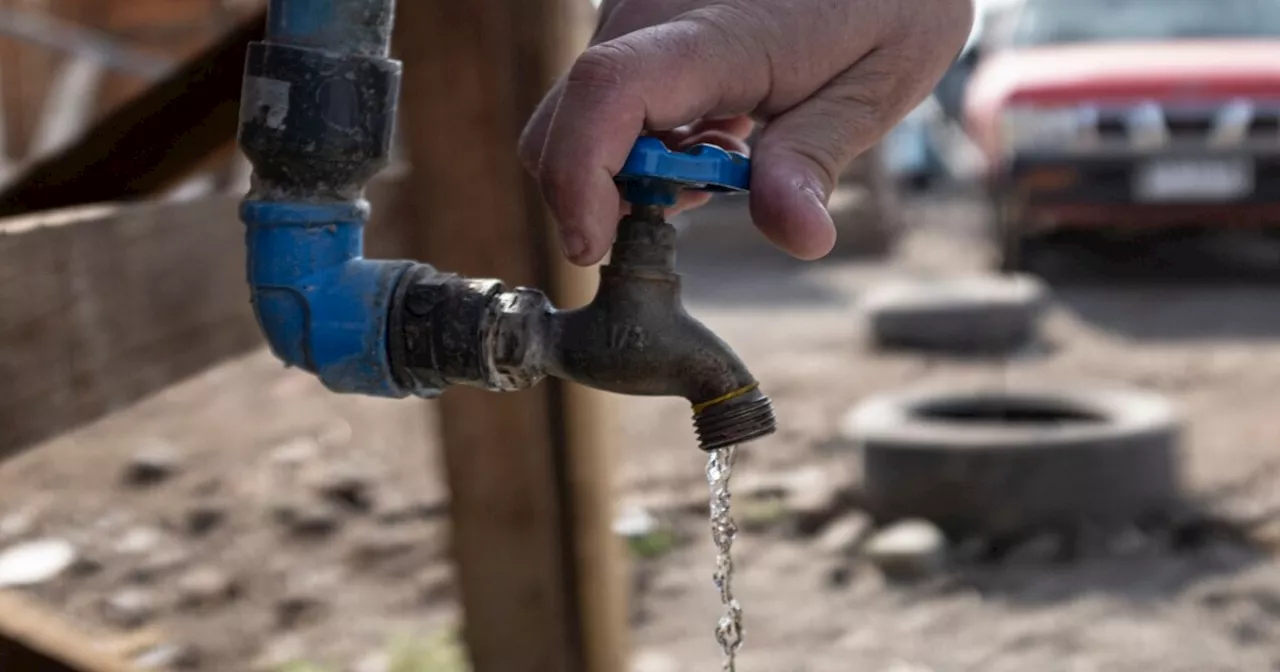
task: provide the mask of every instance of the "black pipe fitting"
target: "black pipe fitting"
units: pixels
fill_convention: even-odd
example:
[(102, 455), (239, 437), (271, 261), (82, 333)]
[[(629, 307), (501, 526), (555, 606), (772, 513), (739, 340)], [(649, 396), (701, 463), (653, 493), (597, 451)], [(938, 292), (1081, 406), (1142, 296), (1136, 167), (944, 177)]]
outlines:
[(361, 198), (364, 185), (388, 163), (401, 80), (402, 63), (387, 58), (353, 53), (341, 54), (320, 49), (265, 42), (252, 43), (247, 56), (239, 134), (240, 146), (255, 167), (252, 199), (287, 202), (350, 202)]

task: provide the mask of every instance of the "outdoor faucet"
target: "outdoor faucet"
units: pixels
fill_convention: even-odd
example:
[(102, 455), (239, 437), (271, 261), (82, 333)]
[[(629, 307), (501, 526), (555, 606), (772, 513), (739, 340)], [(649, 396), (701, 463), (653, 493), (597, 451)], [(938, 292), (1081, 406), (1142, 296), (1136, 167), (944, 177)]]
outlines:
[(745, 191), (751, 166), (747, 157), (704, 144), (682, 152), (671, 152), (657, 138), (643, 137), (638, 141), (617, 180), (633, 211), (621, 220), (609, 263), (601, 267), (598, 293), (588, 305), (575, 310), (557, 311), (542, 292), (523, 288), (508, 292), (498, 281), (480, 281), (442, 275), (427, 266), (411, 273), (396, 301), (404, 310), (392, 310), (392, 362), (408, 388), (441, 389), (455, 383), (495, 390), (523, 389), (550, 375), (605, 391), (629, 395), (683, 397), (692, 404), (700, 447), (709, 451), (761, 438), (776, 430), (772, 405), (739, 357), (717, 336), (685, 311), (675, 268), (676, 230), (664, 218), (665, 208), (675, 204), (679, 190)]
[(720, 192), (748, 190), (750, 173), (748, 157), (705, 144), (675, 152), (653, 137), (640, 137), (616, 180), (632, 211), (620, 223), (609, 264), (602, 266), (599, 290), (591, 304), (575, 310), (558, 311), (543, 292), (525, 288), (508, 289), (498, 280), (463, 278), (417, 262), (363, 259), (363, 229), (370, 213), (363, 187), (387, 163), (400, 83), (400, 63), (388, 57), (395, 0), (271, 0), (266, 39), (249, 47), (242, 100), (240, 143), (254, 167), (253, 186), (240, 211), (247, 228), (248, 275), (255, 312), (274, 354), (288, 364), (314, 373), (331, 391), (396, 398), (437, 396), (454, 384), (499, 391), (524, 390), (550, 375), (601, 390), (630, 395), (683, 397), (691, 403), (700, 446), (708, 452), (760, 438), (776, 431), (772, 404), (737, 355), (719, 338), (685, 311), (675, 268), (676, 231), (663, 217), (683, 189)]

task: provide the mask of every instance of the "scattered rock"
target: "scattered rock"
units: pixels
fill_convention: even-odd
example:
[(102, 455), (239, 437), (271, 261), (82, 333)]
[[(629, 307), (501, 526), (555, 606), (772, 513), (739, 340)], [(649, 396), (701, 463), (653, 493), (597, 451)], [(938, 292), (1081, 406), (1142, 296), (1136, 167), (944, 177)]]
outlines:
[(655, 651), (640, 651), (633, 657), (631, 665), (631, 672), (682, 672), (683, 668), (677, 659), (671, 655)]
[(641, 559), (652, 559), (666, 554), (678, 546), (681, 540), (674, 530), (665, 525), (646, 509), (633, 506), (624, 510), (614, 519), (613, 528), (614, 533), (623, 538), (634, 556)]
[(762, 533), (771, 530), (787, 520), (788, 511), (784, 498), (776, 496), (766, 495), (764, 496), (754, 496), (740, 499), (734, 503), (734, 517), (743, 531), (753, 534)]
[(1008, 563), (1026, 565), (1041, 565), (1054, 563), (1062, 560), (1066, 557), (1067, 549), (1067, 542), (1063, 535), (1051, 532), (1045, 532), (1031, 537), (1014, 547), (1005, 558)]
[(234, 579), (225, 572), (213, 567), (206, 567), (192, 569), (179, 578), (176, 584), (179, 604), (185, 608), (198, 609), (220, 606), (234, 600), (239, 594), (239, 587)]
[(1268, 519), (1255, 527), (1249, 531), (1248, 538), (1250, 543), (1266, 550), (1273, 552), (1280, 551), (1280, 519)]
[(628, 539), (638, 538), (651, 534), (659, 529), (660, 523), (649, 511), (640, 507), (629, 507), (621, 512), (613, 521), (613, 533)]
[(76, 547), (67, 539), (49, 538), (16, 545), (0, 552), (0, 588), (31, 586), (48, 582), (56, 578), (71, 567), (79, 557)]
[(826, 575), (826, 581), (828, 585), (833, 588), (843, 588), (849, 586), (852, 582), (854, 574), (853, 568), (846, 562), (842, 562), (829, 569)]
[(323, 499), (338, 507), (361, 513), (368, 513), (374, 509), (374, 485), (372, 476), (366, 471), (353, 465), (337, 465), (329, 468), (314, 486), (318, 495)]
[(925, 520), (907, 520), (895, 524), (874, 535), (864, 547), (865, 556), (874, 563), (886, 577), (892, 580), (914, 580), (927, 578), (936, 574), (944, 568), (947, 548), (945, 536), (937, 526)]
[(98, 559), (88, 556), (79, 556), (67, 570), (69, 575), (82, 578), (96, 575), (104, 569), (104, 563)]
[(274, 466), (289, 468), (298, 467), (313, 461), (321, 455), (321, 447), (317, 441), (309, 437), (299, 437), (286, 442), (272, 449), (268, 456), (268, 461)]
[(342, 519), (338, 511), (331, 505), (325, 502), (296, 499), (284, 499), (271, 504), (271, 511), (273, 518), (295, 536), (312, 538), (327, 536), (335, 532), (342, 525)]
[(446, 564), (437, 564), (421, 572), (415, 579), (416, 592), (422, 604), (434, 604), (454, 600), (457, 595), (457, 586), (455, 574), (451, 567)]
[(193, 536), (203, 536), (213, 531), (224, 523), (227, 516), (227, 507), (222, 502), (204, 501), (191, 505), (184, 514), (184, 526), (187, 533)]
[(158, 529), (147, 527), (137, 527), (126, 531), (117, 541), (114, 545), (115, 552), (125, 555), (140, 555), (152, 551), (159, 545), (163, 538), (163, 534)]
[(352, 672), (391, 672), (393, 669), (391, 656), (384, 652), (376, 652), (366, 656), (358, 661), (352, 668)]
[(350, 559), (357, 564), (372, 564), (409, 554), (425, 540), (422, 535), (409, 530), (400, 531), (383, 528), (364, 531), (352, 540), (350, 551)]
[(190, 553), (183, 548), (175, 547), (157, 553), (145, 559), (137, 565), (130, 569), (126, 577), (127, 581), (138, 584), (148, 584), (186, 565), (191, 559)]
[(34, 513), (29, 510), (23, 510), (6, 515), (0, 519), (0, 540), (9, 540), (18, 538), (29, 534), (33, 531), (36, 521)]
[[(739, 475), (735, 474), (733, 481), (734, 498), (784, 498), (791, 492), (788, 474), (775, 471), (748, 471)], [(695, 493), (691, 493), (690, 506), (695, 506), (704, 512), (708, 507), (706, 486), (704, 483)]]
[(253, 672), (277, 672), (306, 659), (308, 647), (301, 637), (296, 635), (289, 635), (275, 640), (268, 643), (261, 652), (248, 667)]
[(374, 514), (377, 521), (383, 524), (391, 525), (417, 521), (425, 521), (443, 517), (448, 515), (448, 501), (435, 501), (435, 502), (411, 498), (398, 494), (384, 494), (378, 498)]
[(127, 485), (135, 487), (146, 487), (156, 485), (167, 480), (182, 470), (183, 457), (176, 447), (166, 443), (155, 443), (144, 448), (135, 453), (126, 466), (123, 475), (123, 482)]
[(200, 667), (203, 657), (198, 649), (188, 645), (174, 644), (165, 644), (153, 648), (134, 659), (133, 663), (135, 667), (141, 670), (192, 670)]
[(223, 482), (221, 478), (217, 476), (211, 476), (196, 485), (192, 490), (192, 494), (198, 497), (209, 497), (217, 494), (223, 489)]
[(298, 536), (309, 537), (327, 536), (336, 531), (341, 525), (342, 521), (340, 515), (331, 507), (317, 505), (307, 507), (299, 512), (290, 526), (291, 531)]
[(277, 601), (275, 608), (276, 624), (282, 629), (290, 630), (305, 625), (315, 623), (324, 615), (327, 606), (325, 602), (315, 595), (300, 591), (294, 591)]
[(801, 469), (791, 473), (784, 481), (786, 490), (786, 506), (792, 520), (793, 532), (802, 537), (810, 537), (818, 533), (841, 512), (842, 502), (842, 492), (839, 484), (826, 469), (818, 467)]
[(320, 447), (339, 448), (344, 447), (350, 444), (354, 433), (350, 423), (344, 420), (339, 419), (325, 427), (318, 432), (315, 440)]
[(120, 591), (106, 598), (102, 606), (102, 614), (104, 619), (113, 626), (125, 629), (134, 629), (146, 624), (154, 618), (157, 612), (156, 600), (151, 592), (137, 588), (129, 588)]
[(848, 554), (856, 550), (873, 530), (873, 522), (871, 516), (863, 512), (855, 512), (848, 514), (828, 525), (816, 542), (816, 546), (819, 551), (826, 554)]

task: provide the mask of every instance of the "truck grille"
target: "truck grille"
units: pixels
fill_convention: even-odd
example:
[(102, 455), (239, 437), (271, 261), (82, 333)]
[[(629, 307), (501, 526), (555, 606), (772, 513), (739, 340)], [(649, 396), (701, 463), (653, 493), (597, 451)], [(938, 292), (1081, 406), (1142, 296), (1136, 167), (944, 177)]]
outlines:
[(1280, 101), (1265, 107), (1250, 101), (1234, 101), (1219, 106), (1165, 105), (1148, 104), (1126, 108), (1097, 109), (1094, 131), (1099, 142), (1107, 146), (1161, 145), (1189, 147), (1209, 145), (1223, 147), (1248, 144), (1269, 143), (1280, 145)]

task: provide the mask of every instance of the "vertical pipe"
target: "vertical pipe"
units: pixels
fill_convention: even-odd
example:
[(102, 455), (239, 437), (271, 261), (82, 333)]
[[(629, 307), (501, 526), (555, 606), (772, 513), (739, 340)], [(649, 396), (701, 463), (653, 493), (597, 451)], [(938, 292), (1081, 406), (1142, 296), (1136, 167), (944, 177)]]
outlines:
[(380, 57), (389, 56), (394, 14), (394, 0), (271, 0), (268, 12), (267, 42), (319, 49), (335, 53)]
[(387, 348), (388, 322), (397, 284), (413, 262), (365, 260), (362, 253), (363, 231), (369, 207), (362, 194), (367, 181), (386, 164), (400, 83), (400, 64), (388, 58), (394, 11), (394, 0), (270, 0), (265, 41), (252, 44), (247, 55), (239, 141), (254, 168), (253, 187), (240, 211), (247, 228), (248, 278), (256, 314), (275, 355), (288, 364), (313, 372), (332, 391), (401, 398), (416, 391), (403, 388), (393, 374)]

